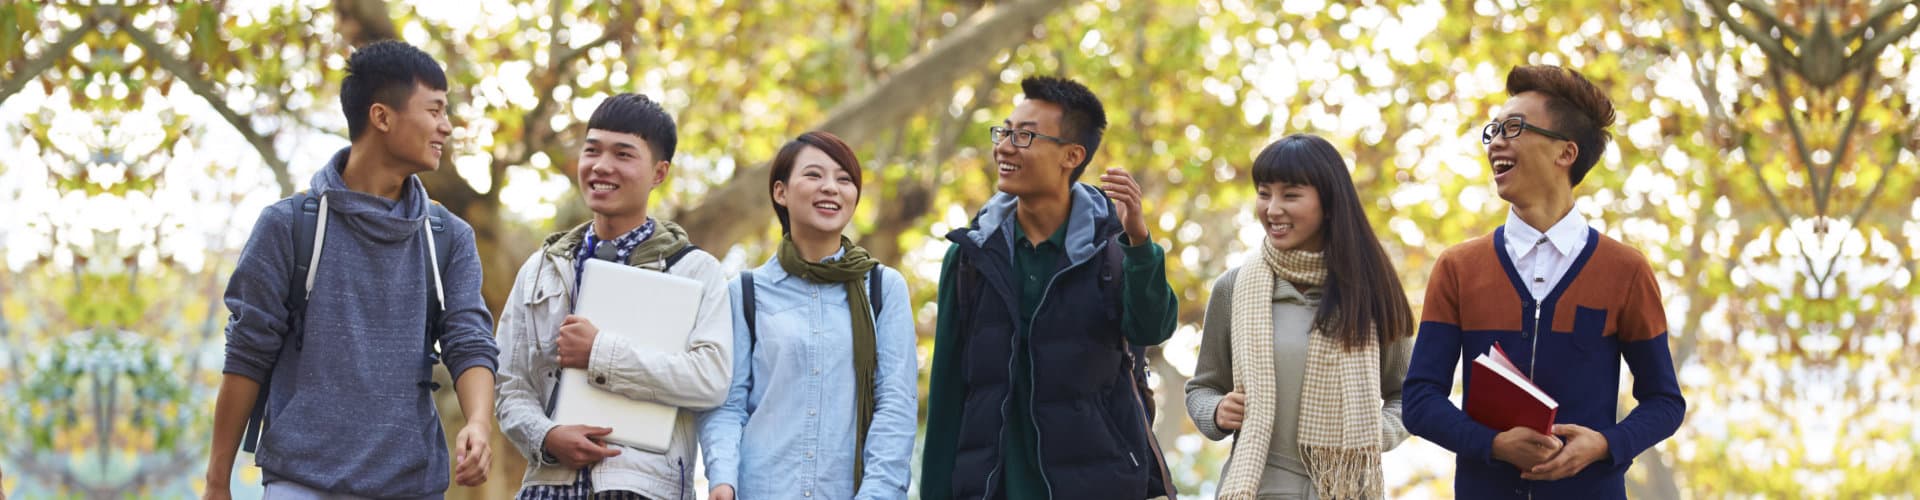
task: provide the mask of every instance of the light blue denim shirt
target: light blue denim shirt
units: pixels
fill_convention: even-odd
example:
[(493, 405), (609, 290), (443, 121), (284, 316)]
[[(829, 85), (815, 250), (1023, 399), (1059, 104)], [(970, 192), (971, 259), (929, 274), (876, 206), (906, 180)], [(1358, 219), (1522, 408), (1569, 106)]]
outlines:
[[(856, 412), (850, 309), (844, 285), (811, 282), (788, 274), (774, 259), (748, 272), (754, 274), (758, 335), (757, 346), (750, 337), (742, 305), (741, 280), (730, 282), (735, 343), (733, 380), (725, 404), (699, 417), (699, 433), (709, 487), (733, 484), (738, 498), (850, 499), (898, 499), (907, 497), (918, 410), (916, 334), (906, 282), (897, 271), (883, 266), (881, 276), (883, 309), (875, 322), (877, 340), (876, 411), (866, 441), (864, 477), (859, 492), (853, 490)], [(845, 250), (827, 258), (837, 260)]]

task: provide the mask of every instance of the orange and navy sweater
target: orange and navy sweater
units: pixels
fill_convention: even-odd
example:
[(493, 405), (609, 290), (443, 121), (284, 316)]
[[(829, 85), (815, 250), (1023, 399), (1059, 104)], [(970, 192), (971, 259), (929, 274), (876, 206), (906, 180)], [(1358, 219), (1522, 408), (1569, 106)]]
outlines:
[[(1662, 297), (1648, 263), (1640, 253), (1589, 228), (1588, 243), (1555, 288), (1543, 299), (1535, 302), (1504, 249), (1503, 228), (1446, 250), (1434, 265), (1403, 394), (1403, 423), (1412, 433), (1457, 453), (1456, 498), (1625, 498), (1624, 474), (1634, 457), (1677, 431), (1686, 410), (1670, 355)], [(1572, 476), (1552, 482), (1522, 480), (1516, 466), (1492, 458), (1492, 442), (1499, 431), (1476, 422), (1449, 400), (1456, 368), (1487, 352), (1494, 342), (1543, 390), (1559, 403), (1556, 423), (1578, 424), (1599, 432), (1608, 441), (1609, 455)], [(1625, 418), (1616, 420), (1622, 358), (1633, 375), (1632, 394), (1639, 404)]]

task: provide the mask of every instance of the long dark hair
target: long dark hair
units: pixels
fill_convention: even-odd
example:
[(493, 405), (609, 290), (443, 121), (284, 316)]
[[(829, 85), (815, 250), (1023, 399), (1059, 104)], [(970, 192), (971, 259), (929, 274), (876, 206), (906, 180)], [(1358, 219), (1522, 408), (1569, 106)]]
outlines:
[(1277, 182), (1312, 186), (1318, 193), (1324, 218), (1322, 228), (1327, 275), (1323, 299), (1314, 319), (1315, 327), (1339, 340), (1349, 350), (1364, 345), (1366, 332), (1371, 328), (1377, 332), (1380, 343), (1384, 344), (1413, 335), (1413, 317), (1404, 291), (1391, 260), (1371, 228), (1345, 162), (1332, 144), (1316, 135), (1294, 134), (1270, 144), (1256, 158), (1252, 169), (1255, 185)]
[(799, 154), (807, 147), (817, 148), (842, 167), (849, 174), (857, 192), (856, 199), (857, 203), (863, 181), (862, 169), (855, 153), (844, 141), (829, 132), (819, 131), (812, 131), (801, 135), (783, 146), (772, 161), (767, 194), (781, 226), (783, 235), (790, 232), (789, 209), (772, 202), (774, 183), (785, 182), (790, 186), (790, 178)]

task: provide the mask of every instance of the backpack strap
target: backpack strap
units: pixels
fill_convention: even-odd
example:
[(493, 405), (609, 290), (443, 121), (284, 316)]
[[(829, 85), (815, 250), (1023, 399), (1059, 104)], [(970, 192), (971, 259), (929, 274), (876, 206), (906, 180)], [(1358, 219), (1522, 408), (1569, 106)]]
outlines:
[[(324, 197), (316, 197), (303, 190), (289, 197), (293, 206), (299, 209), (292, 231), (292, 239), (295, 244), (295, 251), (287, 277), (288, 281), (283, 305), (287, 312), (287, 328), (279, 351), (276, 355), (276, 362), (290, 343), (296, 352), (303, 349), (304, 331), (304, 314), (310, 293), (315, 259), (316, 240), (323, 240), (324, 225), (320, 222)], [(243, 432), (241, 447), (245, 452), (256, 452), (259, 438), (264, 429), (271, 385), (271, 370), (262, 382)]]
[(429, 353), (435, 352), (433, 348), (442, 332), (440, 321), (441, 313), (445, 312), (443, 277), (449, 271), (451, 258), (454, 253), (451, 249), (453, 245), (451, 233), (446, 230), (447, 221), (454, 216), (442, 205), (437, 202), (431, 202), (427, 217), (427, 222), (430, 238), (430, 251), (435, 262), (433, 281), (437, 292), (431, 296), (431, 306), (428, 311), (429, 325)]
[(877, 326), (879, 316), (884, 308), (883, 295), (881, 291), (882, 275), (882, 266), (876, 265), (870, 271), (868, 277), (867, 284), (870, 308)]
[[(1123, 265), (1124, 261), (1123, 242), (1117, 237), (1108, 240), (1102, 253), (1100, 267), (1099, 286), (1110, 313), (1116, 321), (1122, 317), (1122, 295), (1125, 291), (1120, 286), (1124, 284)], [(1153, 404), (1156, 394), (1147, 381), (1149, 370), (1146, 347), (1131, 344), (1122, 334), (1120, 339), (1126, 368), (1141, 402), (1147, 422), (1151, 423), (1157, 416), (1157, 409)]]
[(429, 235), (429, 252), (435, 266), (430, 270), (434, 293), (430, 295), (425, 336), (424, 361), (425, 373), (419, 385), (431, 391), (437, 391), (441, 386), (432, 380), (432, 366), (441, 361), (438, 345), (444, 331), (443, 319), (446, 308), (443, 278), (448, 272), (453, 252), (452, 234), (446, 230), (449, 220), (454, 217), (448, 209), (436, 201), (429, 200), (429, 208), (425, 225)]
[(746, 324), (750, 337), (749, 351), (751, 360), (752, 349), (757, 345), (757, 324), (755, 290), (755, 281), (751, 269), (740, 274), (742, 298), (743, 315), (746, 319)]
[(672, 254), (665, 259), (665, 265), (662, 270), (664, 272), (670, 272), (671, 268), (690, 253), (701, 249), (696, 245), (688, 244)]

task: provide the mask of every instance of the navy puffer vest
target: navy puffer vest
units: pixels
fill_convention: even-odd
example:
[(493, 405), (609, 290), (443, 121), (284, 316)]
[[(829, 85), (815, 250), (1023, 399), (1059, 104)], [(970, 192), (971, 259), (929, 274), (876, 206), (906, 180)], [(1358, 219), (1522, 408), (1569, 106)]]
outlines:
[[(961, 284), (958, 288), (960, 365), (966, 390), (952, 478), (955, 498), (998, 498), (1004, 496), (1000, 438), (1007, 421), (1016, 336), (1028, 336), (1031, 379), (1018, 382), (1032, 388), (1028, 407), (1035, 425), (1041, 474), (1056, 498), (1141, 499), (1165, 494), (1163, 461), (1149, 441), (1151, 432), (1145, 407), (1134, 388), (1135, 360), (1122, 336), (1118, 268), (1120, 223), (1104, 196), (1092, 197), (1076, 192), (1075, 213), (1069, 220), (1068, 259), (1050, 282), (1028, 330), (1020, 324), (1020, 282), (1013, 269), (1011, 210), (996, 215), (990, 205), (975, 221), (974, 228), (962, 228), (947, 235), (959, 246)], [(1083, 207), (1097, 201), (1104, 205), (1082, 213)]]

